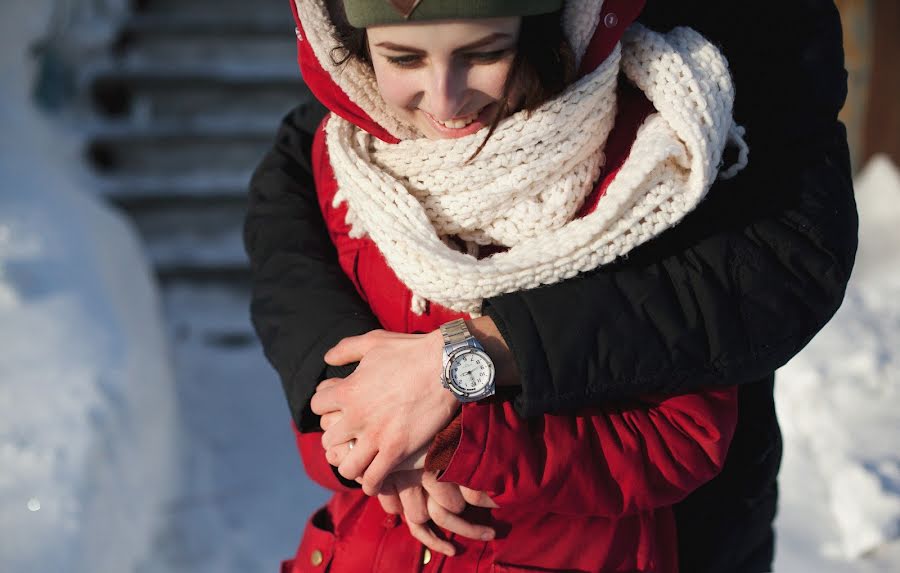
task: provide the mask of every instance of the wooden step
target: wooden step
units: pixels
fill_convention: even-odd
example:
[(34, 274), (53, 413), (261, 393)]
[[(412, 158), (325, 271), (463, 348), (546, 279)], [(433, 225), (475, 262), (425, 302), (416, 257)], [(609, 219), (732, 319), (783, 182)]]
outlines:
[(266, 16), (278, 17), (283, 15), (287, 20), (292, 20), (291, 9), (288, 0), (132, 0), (133, 10), (138, 14), (178, 14), (184, 16), (206, 16), (214, 14), (228, 14), (236, 18), (250, 18)]
[(237, 18), (224, 12), (222, 16), (208, 16), (204, 17), (176, 15), (136, 17), (126, 22), (119, 31), (113, 45), (113, 53), (119, 61), (128, 62), (194, 63), (201, 65), (215, 65), (222, 62), (243, 62), (247, 64), (265, 65), (270, 62), (292, 62), (296, 60), (296, 47), (297, 41), (294, 24), (288, 12), (287, 18)]
[(190, 175), (146, 175), (142, 176), (110, 175), (97, 179), (96, 189), (104, 197), (128, 211), (167, 203), (175, 205), (186, 202), (206, 201), (213, 202), (242, 199), (246, 196), (251, 172), (217, 174), (213, 172)]
[(161, 125), (137, 127), (128, 124), (119, 126), (104, 126), (89, 136), (85, 154), (90, 164), (100, 174), (108, 174), (144, 177), (156, 175), (200, 177), (205, 173), (233, 176), (245, 175), (255, 167), (274, 142), (275, 126), (250, 124), (189, 126)]
[(246, 271), (248, 264), (243, 246), (242, 231), (246, 205), (244, 200), (147, 205), (129, 210), (129, 214), (144, 242), (146, 254), (154, 266), (161, 272), (184, 272), (193, 269), (199, 272), (227, 272)]

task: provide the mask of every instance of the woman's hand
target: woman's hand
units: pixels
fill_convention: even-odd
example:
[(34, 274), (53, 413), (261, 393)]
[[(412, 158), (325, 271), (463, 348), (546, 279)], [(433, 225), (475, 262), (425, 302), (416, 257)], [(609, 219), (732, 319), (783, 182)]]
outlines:
[(312, 411), (322, 416), (339, 411), (341, 416), (326, 428), (321, 441), (326, 451), (355, 439), (354, 448), (346, 453), (337, 465), (340, 474), (348, 479), (360, 479), (366, 494), (375, 495), (380, 491), (382, 482), (397, 465), (428, 444), (439, 431), (447, 426), (459, 408), (459, 403), (440, 383), (443, 341), (439, 331), (423, 334), (405, 334), (376, 330), (363, 335), (344, 339), (324, 356), (330, 365), (342, 365), (358, 361), (359, 365), (354, 373), (343, 379), (327, 379), (320, 384), (311, 402)]
[[(448, 531), (467, 538), (490, 541), (495, 535), (494, 529), (470, 523), (460, 516), (468, 505), (490, 508), (498, 507), (487, 494), (448, 482), (439, 482), (433, 472), (426, 472), (421, 469), (428, 448), (424, 448), (398, 465), (402, 468), (419, 466), (419, 469), (395, 471), (384, 480), (377, 497), (385, 512), (403, 516), (412, 536), (432, 550), (451, 556), (455, 555), (455, 548), (450, 542), (440, 538), (432, 527), (432, 523)], [(331, 465), (339, 465), (352, 449), (347, 442), (326, 450), (326, 458)], [(326, 430), (342, 418), (341, 412), (333, 412), (321, 417), (321, 427)]]
[(383, 483), (383, 490), (377, 497), (386, 512), (403, 515), (412, 536), (431, 550), (450, 556), (455, 556), (456, 550), (452, 543), (438, 536), (432, 525), (464, 537), (485, 541), (493, 539), (496, 534), (492, 528), (471, 523), (460, 516), (467, 506), (466, 497), (463, 493), (464, 488), (473, 499), (481, 496), (488, 497), (481, 492), (475, 492), (451, 483), (439, 482), (433, 473), (420, 471), (402, 471), (391, 474)]

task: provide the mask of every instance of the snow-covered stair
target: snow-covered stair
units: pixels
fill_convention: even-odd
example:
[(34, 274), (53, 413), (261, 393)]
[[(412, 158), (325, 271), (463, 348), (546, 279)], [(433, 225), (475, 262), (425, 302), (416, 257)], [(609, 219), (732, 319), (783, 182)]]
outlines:
[(160, 281), (175, 376), (179, 428), (175, 493), (163, 508), (163, 524), (154, 534), (151, 553), (136, 571), (145, 573), (237, 573), (278, 570), (278, 560), (292, 554), (306, 517), (324, 500), (324, 493), (303, 476), (290, 429), (289, 415), (276, 374), (266, 362), (249, 320), (249, 271), (240, 236), (251, 172), (273, 142), (281, 118), (298, 104), (306, 108), (312, 128), (323, 113), (301, 81), (296, 63), (296, 38), (288, 0), (130, 0), (133, 11), (121, 23), (107, 49), (79, 65), (80, 86), (77, 119), (88, 118), (83, 154), (93, 173), (96, 190), (131, 216)]
[(280, 118), (297, 104), (307, 107), (311, 127), (321, 115), (321, 109), (303, 85), (295, 64), (295, 36), (289, 8), (284, 0), (142, 0), (135, 2), (133, 14), (123, 22), (107, 53), (82, 68), (83, 104), (93, 119), (84, 154), (98, 176), (101, 192), (131, 215), (145, 239), (146, 248), (164, 283), (173, 280), (246, 279), (247, 264), (241, 245), (240, 234), (248, 182), (253, 169), (272, 142)]

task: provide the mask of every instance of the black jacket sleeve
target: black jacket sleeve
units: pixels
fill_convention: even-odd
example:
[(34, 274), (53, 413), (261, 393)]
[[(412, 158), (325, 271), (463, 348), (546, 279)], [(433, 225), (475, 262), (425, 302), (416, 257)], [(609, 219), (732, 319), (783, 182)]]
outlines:
[(613, 265), (558, 285), (492, 298), (486, 308), (511, 346), (522, 375), (523, 391), (516, 404), (521, 414), (532, 415), (650, 393), (680, 393), (715, 384), (738, 384), (763, 379), (797, 353), (830, 318), (841, 303), (855, 255), (857, 222), (845, 133), (836, 118), (845, 98), (846, 84), (838, 14), (832, 2), (821, 0), (791, 0), (764, 8), (757, 3), (696, 0), (685, 2), (650, 2), (642, 18), (649, 27), (664, 30), (676, 24), (689, 24), (717, 43), (729, 59), (737, 87), (736, 118), (747, 128), (751, 165), (734, 180), (715, 183), (706, 200), (679, 225)]
[[(521, 372), (523, 388), (516, 403), (521, 414), (529, 416), (653, 393), (682, 393), (713, 384), (739, 384), (764, 378), (801, 349), (833, 314), (841, 302), (855, 253), (857, 225), (844, 131), (835, 118), (846, 94), (839, 25), (833, 3), (823, 0), (787, 0), (776, 7), (761, 8), (758, 3), (697, 0), (675, 3), (651, 0), (642, 20), (655, 30), (678, 24), (691, 25), (721, 45), (732, 66), (738, 90), (737, 118), (747, 129), (751, 152), (750, 167), (731, 181), (717, 183), (701, 206), (679, 225), (613, 265), (558, 284), (489, 299), (484, 307), (511, 346)], [(310, 424), (306, 405), (324, 371), (323, 354), (341, 338), (380, 327), (339, 267), (317, 204), (308, 161), (311, 137), (288, 115), (275, 144), (253, 176), (244, 237), (255, 275), (251, 313), (268, 358), (280, 374), (298, 428)]]
[[(318, 418), (309, 411), (308, 404), (317, 383), (327, 375), (323, 355), (342, 338), (378, 329), (380, 325), (339, 266), (335, 249), (330, 240), (318, 205), (310, 162), (312, 136), (306, 129), (306, 110), (300, 106), (285, 118), (276, 137), (275, 145), (265, 156), (251, 179), (248, 210), (244, 227), (244, 242), (251, 262), (252, 274), (251, 317), (267, 357), (279, 374), (297, 427), (307, 431), (318, 425)], [(329, 376), (347, 375), (348, 370), (330, 369)]]

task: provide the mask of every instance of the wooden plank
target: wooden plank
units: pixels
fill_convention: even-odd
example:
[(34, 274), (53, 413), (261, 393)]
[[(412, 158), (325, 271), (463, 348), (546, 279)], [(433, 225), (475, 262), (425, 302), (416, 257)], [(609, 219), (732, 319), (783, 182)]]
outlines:
[(865, 139), (865, 130), (869, 98), (869, 86), (871, 73), (872, 33), (872, 0), (835, 0), (841, 15), (846, 69), (848, 73), (848, 94), (846, 102), (840, 113), (840, 120), (846, 125), (851, 153), (851, 160), (855, 170), (861, 167), (862, 151)]
[(900, 3), (896, 0), (875, 0), (871, 66), (871, 73), (868, 89), (868, 101), (864, 134), (860, 156), (863, 165), (874, 153), (884, 153), (891, 157), (896, 165), (900, 165)]

